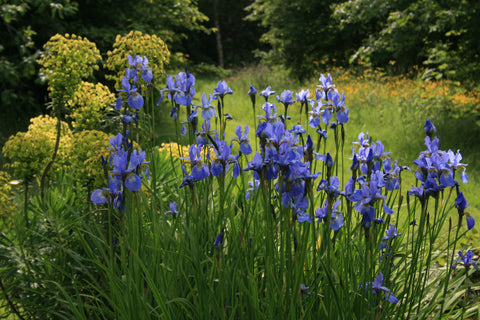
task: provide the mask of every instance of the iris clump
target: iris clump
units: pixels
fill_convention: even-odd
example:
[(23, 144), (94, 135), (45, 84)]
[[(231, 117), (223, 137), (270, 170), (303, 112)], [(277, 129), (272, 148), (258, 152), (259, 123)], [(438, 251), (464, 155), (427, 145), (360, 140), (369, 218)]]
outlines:
[[(230, 125), (223, 100), (240, 92), (223, 81), (215, 82), (211, 92), (196, 93), (194, 76), (187, 71), (166, 77), (165, 89), (144, 94), (139, 84), (155, 78), (145, 57), (130, 55), (119, 94), (118, 107), (123, 131), (110, 138), (110, 156), (101, 157), (99, 173), (104, 175), (104, 187), (88, 192), (91, 201), (104, 207), (85, 205), (66, 227), (52, 228), (55, 219), (44, 218), (42, 210), (60, 207), (56, 202), (69, 202), (68, 197), (56, 192), (45, 204), (40, 199), (31, 206), (39, 216), (31, 223), (46, 223), (28, 235), (35, 239), (58, 233), (63, 246), (42, 248), (43, 254), (56, 253), (44, 259), (48, 270), (55, 270), (58, 256), (64, 254), (68, 257), (66, 265), (77, 271), (61, 273), (68, 281), (59, 301), (71, 307), (54, 310), (63, 318), (115, 318), (120, 314), (127, 318), (182, 318), (249, 319), (278, 318), (327, 319), (331, 318), (390, 319), (465, 318), (473, 313), (465, 307), (476, 287), (466, 288), (466, 274), (471, 275), (478, 264), (472, 251), (464, 251), (462, 236), (471, 234), (475, 224), (460, 183), (469, 182), (460, 151), (441, 151), (432, 122), (425, 123), (425, 151), (420, 153), (413, 166), (395, 159), (388, 147), (367, 132), (349, 132), (355, 109), (347, 106), (349, 95), (335, 85), (331, 76), (321, 74), (315, 92), (303, 89), (294, 96), (291, 90), (281, 90), (276, 101), (267, 101), (275, 92), (269, 87), (260, 93), (266, 99), (260, 109), (255, 107), (257, 91), (253, 85), (243, 97), (251, 100), (254, 123)], [(152, 94), (165, 118), (172, 117), (177, 141), (160, 152), (152, 141), (141, 136), (142, 132), (155, 132), (156, 121), (142, 122), (148, 109), (153, 110)], [(25, 269), (13, 273), (40, 281), (34, 272)], [(407, 194), (402, 188), (404, 178), (414, 184)], [(42, 283), (41, 289), (50, 290), (57, 288), (51, 281)], [(285, 114), (278, 115), (278, 105), (284, 105)], [(451, 212), (459, 218), (457, 226), (452, 221)], [(301, 120), (303, 108), (310, 118)], [(28, 295), (38, 288), (29, 285)], [(43, 259), (29, 259), (27, 265)], [(0, 258), (4, 253), (5, 246), (0, 246)], [(465, 268), (455, 271), (456, 266), (464, 264)], [(461, 259), (455, 261), (457, 251)]]
[[(171, 104), (170, 116), (183, 126), (176, 133), (189, 134), (188, 155), (179, 157), (183, 180), (175, 185), (182, 191), (164, 212), (165, 217), (172, 216), (175, 222), (168, 225), (175, 241), (186, 241), (200, 252), (197, 242), (203, 247), (213, 239), (213, 248), (205, 249), (211, 263), (211, 274), (216, 292), (224, 306), (237, 304), (223, 288), (233, 285), (225, 274), (244, 267), (234, 262), (244, 259), (248, 269), (242, 270), (255, 286), (249, 288), (265, 299), (275, 300), (273, 293), (298, 292), (302, 304), (314, 305), (325, 294), (334, 295), (341, 293), (351, 306), (348, 312), (354, 312), (355, 308), (384, 317), (395, 312), (407, 316), (421, 311), (421, 304), (408, 300), (412, 294), (418, 301), (426, 291), (424, 275), (431, 272), (433, 245), (441, 226), (429, 227), (430, 211), (429, 198), (442, 199), (445, 191), (456, 192), (455, 205), (460, 218), (466, 216), (468, 230), (473, 228), (474, 220), (466, 210), (468, 206), (454, 174), (460, 170), (461, 182), (469, 182), (460, 152), (440, 151), (438, 138), (434, 137), (435, 127), (429, 120), (425, 125), (426, 148), (413, 163), (418, 166), (413, 175), (419, 182), (407, 192), (407, 218), (400, 215), (403, 204), (402, 175), (411, 169), (393, 159), (380, 140), (371, 141), (369, 133), (359, 132), (349, 155), (351, 163), (344, 168), (345, 133), (350, 119), (350, 111), (346, 104), (346, 94), (339, 91), (330, 74), (321, 74), (315, 95), (310, 99), (310, 90), (302, 90), (294, 96), (291, 90), (283, 90), (276, 101), (284, 106), (285, 114), (279, 115), (275, 104), (267, 100), (276, 93), (269, 86), (259, 94), (266, 99), (260, 110), (255, 109), (257, 90), (251, 85), (248, 93), (253, 107), (255, 148), (250, 144), (250, 125), (232, 127), (235, 137), (225, 138), (227, 114), (223, 114), (225, 96), (234, 94), (225, 81), (219, 81), (211, 93), (202, 93), (199, 104), (195, 104), (195, 77), (187, 72), (181, 72), (175, 77), (167, 75), (166, 88), (160, 91), (159, 107), (165, 93)], [(117, 209), (125, 204), (124, 190), (141, 191), (142, 172), (147, 164), (144, 153), (131, 150), (131, 143), (120, 135), (112, 140), (113, 149), (109, 188), (95, 190), (91, 199), (97, 203), (112, 202)], [(301, 123), (289, 124), (287, 110), (297, 102), (301, 108), (309, 106), (308, 126), (316, 130), (308, 133)], [(121, 94), (129, 96), (135, 95), (135, 73), (130, 70)], [(438, 202), (431, 214), (436, 221), (444, 221), (447, 210), (438, 210)], [(315, 315), (325, 317), (333, 312), (344, 312), (332, 301), (327, 312), (319, 311)], [(145, 61), (132, 58), (131, 65), (136, 63), (138, 71), (144, 74)], [(469, 254), (465, 259), (461, 256), (466, 266), (477, 265)], [(438, 304), (427, 302), (430, 311), (437, 310)], [(404, 246), (406, 238), (415, 240), (413, 246)], [(407, 222), (419, 219), (419, 228)], [(216, 126), (220, 117), (219, 131), (211, 128), (214, 121)], [(221, 308), (221, 313), (230, 313), (229, 308)], [(446, 245), (450, 248), (456, 244), (456, 240)], [(417, 200), (411, 203), (409, 196), (415, 196)], [(254, 282), (258, 275), (265, 280)], [(183, 232), (188, 235), (185, 240), (181, 239)], [(219, 99), (216, 108), (211, 102)], [(344, 178), (349, 167), (351, 173)]]

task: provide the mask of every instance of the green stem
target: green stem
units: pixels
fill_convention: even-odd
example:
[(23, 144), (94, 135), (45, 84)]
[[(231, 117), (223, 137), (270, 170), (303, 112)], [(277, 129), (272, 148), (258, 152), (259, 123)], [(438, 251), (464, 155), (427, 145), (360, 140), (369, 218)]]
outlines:
[(60, 142), (61, 134), (61, 125), (60, 112), (57, 111), (57, 128), (56, 140), (53, 153), (52, 154), (51, 160), (47, 164), (45, 167), (41, 177), (41, 181), (40, 188), (41, 198), (44, 198), (44, 191), (46, 179), (48, 172), (53, 164), (56, 158), (58, 151)]
[(28, 210), (28, 187), (29, 183), (28, 179), (25, 179), (24, 184), (24, 214), (25, 224), (27, 228), (29, 227)]

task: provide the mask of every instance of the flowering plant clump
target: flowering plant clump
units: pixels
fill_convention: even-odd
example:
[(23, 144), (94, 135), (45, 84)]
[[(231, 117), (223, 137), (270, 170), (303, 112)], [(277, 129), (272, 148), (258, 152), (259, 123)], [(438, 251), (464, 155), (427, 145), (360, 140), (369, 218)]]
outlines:
[[(130, 64), (132, 58), (128, 59), (128, 56), (134, 57), (135, 55), (139, 58), (148, 57), (148, 62), (150, 66), (152, 74), (157, 78), (161, 76), (165, 73), (165, 67), (169, 61), (170, 53), (165, 43), (160, 38), (155, 35), (144, 34), (139, 31), (132, 31), (125, 36), (117, 35), (113, 47), (113, 51), (108, 51), (106, 56), (108, 56), (105, 67), (115, 74), (113, 75), (107, 75), (106, 78), (110, 80), (115, 80), (118, 87), (124, 74), (127, 60)], [(149, 82), (151, 80), (143, 82), (141, 83)]]
[[(12, 169), (14, 176), (23, 179), (30, 179), (34, 177), (38, 177), (50, 159), (54, 148), (56, 137), (56, 119), (46, 115), (37, 117), (31, 119), (31, 124), (28, 128), (28, 132), (19, 132), (9, 138), (2, 149), (4, 156), (11, 161), (6, 167)], [(62, 121), (62, 137), (60, 142), (59, 157), (57, 163), (53, 166), (58, 170), (67, 160), (66, 155), (68, 151), (71, 139), (71, 132), (66, 123)]]
[(94, 71), (99, 69), (97, 62), (101, 60), (101, 55), (95, 44), (86, 39), (76, 35), (65, 34), (65, 36), (58, 34), (50, 38), (50, 39), (44, 46), (44, 52), (39, 61), (41, 67), (40, 72), (48, 82), (50, 94), (54, 106), (58, 106), (58, 103), (62, 103), (66, 100), (72, 97), (81, 80), (91, 75)]
[(82, 81), (73, 95), (67, 102), (68, 108), (67, 118), (71, 119), (73, 128), (77, 131), (99, 129), (106, 109), (114, 104), (115, 100), (114, 94), (110, 92), (107, 86), (100, 83), (95, 84), (83, 81)]

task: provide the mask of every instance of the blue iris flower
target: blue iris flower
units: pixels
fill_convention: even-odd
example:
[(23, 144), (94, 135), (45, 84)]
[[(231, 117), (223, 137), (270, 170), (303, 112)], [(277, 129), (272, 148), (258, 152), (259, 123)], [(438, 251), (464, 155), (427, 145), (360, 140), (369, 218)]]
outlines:
[(110, 170), (109, 183), (109, 187), (93, 191), (90, 199), (97, 204), (103, 204), (110, 200), (113, 204), (115, 209), (119, 210), (124, 205), (123, 196), (123, 186), (124, 186), (131, 191), (139, 191), (142, 185), (141, 179), (142, 177), (138, 175), (143, 172), (148, 180), (148, 161), (145, 161), (146, 155), (144, 151), (133, 150), (130, 153), (124, 149), (123, 145), (126, 144), (129, 148), (131, 143), (128, 142), (128, 130), (126, 138), (120, 133), (116, 136), (110, 138), (110, 143), (114, 152), (111, 153), (110, 160), (110, 164), (114, 167)]
[(301, 135), (306, 133), (306, 131), (302, 126), (301, 124), (296, 124), (298, 125), (294, 125), (289, 131), (295, 134), (296, 135)]
[(277, 92), (271, 90), (271, 86), (268, 86), (265, 90), (261, 91), (260, 95), (262, 95), (265, 99), (265, 101), (268, 101), (268, 97), (271, 95), (275, 94)]
[(389, 241), (401, 235), (401, 233), (397, 233), (397, 230), (395, 226), (391, 224), (390, 223), (390, 228), (386, 230), (386, 236), (383, 237), (381, 241), (381, 244), (379, 249), (382, 250), (386, 248), (388, 244)]
[(187, 107), (191, 105), (192, 105), (192, 96), (190, 95), (186, 95), (182, 92), (179, 92), (181, 93), (175, 95), (174, 98), (174, 100), (177, 104), (182, 105)]
[(381, 271), (373, 283), (366, 283), (365, 287), (366, 287), (367, 292), (369, 289), (374, 294), (378, 294), (383, 292), (385, 293), (385, 297), (389, 302), (393, 303), (397, 303), (399, 300), (392, 294), (390, 289), (382, 285), (384, 279), (384, 275)]
[(127, 77), (129, 79), (133, 79), (135, 84), (139, 78), (138, 75), (138, 68), (142, 74), (142, 79), (147, 83), (153, 81), (153, 75), (152, 71), (148, 66), (149, 61), (146, 56), (142, 57), (135, 55), (134, 56), (128, 55), (128, 60), (129, 66), (126, 71)]
[(219, 81), (217, 84), (217, 88), (214, 88), (214, 92), (213, 99), (217, 99), (218, 97), (222, 98), (227, 94), (233, 94), (233, 92), (231, 88), (229, 88), (226, 82), (227, 81)]
[(322, 88), (325, 93), (331, 89), (335, 88), (335, 85), (331, 82), (333, 82), (333, 80), (330, 74), (326, 74), (328, 75), (326, 76), (323, 74), (321, 74), (319, 80), (321, 84), (319, 85), (317, 85), (317, 87)]
[(195, 78), (192, 74), (184, 72), (179, 72), (177, 76), (175, 78), (175, 82), (177, 87), (184, 95), (188, 95), (192, 97), (194, 97), (196, 92), (195, 89)]
[(214, 151), (216, 155), (211, 164), (210, 170), (213, 176), (217, 177), (224, 174), (228, 171), (229, 164), (233, 164), (233, 178), (238, 177), (240, 169), (238, 162), (238, 155), (231, 155), (232, 146), (227, 144), (226, 141), (218, 139), (218, 133), (215, 137), (216, 148), (215, 146)]
[(114, 208), (118, 211), (122, 210), (125, 211), (123, 196), (123, 188), (122, 184), (117, 181), (119, 177), (114, 177), (110, 176), (109, 181), (109, 187), (107, 188), (98, 189), (93, 191), (90, 198), (92, 202), (98, 205), (102, 205), (108, 202), (112, 203)]
[(321, 180), (317, 188), (317, 191), (323, 190), (332, 198), (336, 198), (342, 194), (344, 193), (339, 189), (340, 185), (340, 181), (338, 177), (336, 176), (331, 176), (329, 180), (330, 181), (325, 180)]
[(321, 117), (324, 112), (323, 108), (322, 110), (323, 105), (321, 101), (310, 100), (310, 104), (312, 109), (313, 110), (308, 112), (309, 114), (309, 126), (313, 128), (317, 128), (320, 125), (321, 121)]
[(349, 111), (348, 107), (346, 107), (345, 102), (345, 95), (346, 94), (342, 93), (342, 97), (340, 100), (340, 96), (337, 90), (332, 90), (328, 91), (328, 98), (331, 102), (330, 104), (334, 107), (336, 114), (338, 123), (347, 123), (349, 119), (348, 117)]
[(296, 210), (295, 212), (297, 221), (300, 223), (306, 222), (310, 223), (314, 220), (313, 219), (309, 214), (302, 210)]
[[(117, 89), (117, 91), (122, 92), (124, 92), (127, 96), (127, 102), (130, 107), (134, 109), (139, 109), (143, 106), (144, 102), (143, 98), (136, 87), (131, 85), (127, 77), (124, 76), (122, 79), (122, 88), (124, 89)], [(116, 108), (118, 108), (118, 103), (119, 105), (118, 99), (117, 101)]]
[(299, 93), (296, 93), (296, 95), (297, 101), (302, 103), (303, 104), (309, 103), (310, 99), (308, 99), (310, 95), (310, 91), (308, 89), (306, 90), (302, 89)]
[(432, 122), (428, 119), (427, 118), (425, 125), (424, 124), (424, 129), (428, 137), (429, 136), (433, 136), (436, 132), (436, 128)]
[(166, 79), (166, 83), (167, 87), (159, 91), (163, 94), (164, 92), (168, 92), (168, 99), (171, 100), (174, 98), (175, 94), (182, 92), (181, 90), (176, 87), (176, 84), (173, 78), (173, 76), (169, 75)]
[(249, 90), (248, 93), (249, 96), (255, 96), (257, 94), (257, 90), (251, 85)]
[(249, 91), (248, 90), (248, 95), (249, 95), (253, 106), (255, 106), (256, 96), (257, 92), (256, 88), (254, 88), (251, 84)]
[(217, 132), (214, 130), (210, 130), (211, 126), (211, 122), (209, 121), (204, 121), (204, 122), (202, 125), (202, 131), (197, 131), (196, 134), (196, 142), (198, 146), (203, 146), (207, 144), (208, 140), (207, 136), (210, 135), (214, 135), (212, 134)]
[(237, 125), (236, 129), (235, 130), (236, 137), (230, 138), (234, 141), (237, 141), (239, 144), (241, 153), (247, 155), (248, 155), (252, 153), (252, 148), (250, 144), (249, 137), (248, 138), (249, 129), (248, 125), (245, 125), (245, 130), (243, 134), (242, 133), (242, 129), (240, 125)]
[(184, 175), (184, 177), (181, 184), (180, 184), (179, 188), (183, 188), (184, 186), (188, 186), (191, 188), (193, 188), (195, 179), (194, 178), (194, 177), (188, 174), (187, 173), (183, 164), (181, 166), (182, 171)]
[(189, 158), (181, 157), (180, 159), (189, 161), (191, 165), (191, 175), (195, 180), (200, 181), (206, 178), (211, 174), (207, 165), (207, 164), (202, 161), (203, 158), (201, 156), (202, 146), (196, 146), (192, 144), (189, 149)]
[(250, 188), (246, 190), (245, 200), (246, 198), (246, 200), (250, 199), (253, 193), (259, 188), (260, 182), (260, 181), (255, 179), (253, 180), (248, 182), (248, 184), (250, 187)]
[[(467, 269), (471, 266), (472, 266), (476, 269), (478, 269), (478, 261), (476, 261), (472, 259), (474, 254), (473, 253), (469, 248), (466, 253), (466, 257), (460, 250), (458, 253), (461, 258), (460, 260), (456, 260), (455, 262), (459, 263), (463, 263), (464, 267)], [(456, 269), (456, 265), (453, 265), (452, 268), (455, 269)]]
[[(339, 198), (333, 203), (332, 208), (332, 210), (330, 220), (330, 228), (335, 231), (337, 231), (342, 227), (344, 226), (344, 217), (342, 213), (342, 212), (337, 209), (341, 204), (340, 198)], [(315, 217), (317, 218), (317, 223), (321, 223), (322, 221), (326, 221), (328, 214), (328, 200), (326, 200), (322, 208), (317, 208), (315, 212), (316, 213)]]
[(179, 214), (177, 206), (177, 204), (174, 200), (172, 203), (171, 201), (169, 205), (170, 209), (170, 210), (165, 212), (165, 218), (168, 218), (169, 213), (173, 218), (175, 218), (180, 215)]
[(216, 238), (213, 245), (215, 247), (223, 247), (224, 245), (225, 240), (224, 237), (225, 231), (223, 227), (220, 233)]
[(388, 214), (392, 214), (393, 210), (388, 207), (386, 203), (386, 196), (382, 195), (380, 186), (379, 186), (382, 182), (377, 179), (375, 175), (372, 175), (370, 182), (361, 182), (362, 185), (360, 189), (355, 190), (352, 196), (348, 197), (349, 200), (356, 203), (354, 207), (356, 211), (363, 215), (362, 225), (368, 228), (371, 226), (371, 222), (374, 220), (376, 211), (372, 204), (379, 200), (383, 202), (383, 206), (384, 212)]
[(243, 170), (246, 171), (252, 170), (253, 172), (253, 176), (255, 180), (260, 180), (261, 178), (263, 166), (263, 161), (262, 156), (260, 153), (256, 152), (252, 160), (247, 165)]
[(292, 91), (288, 90), (284, 90), (281, 94), (282, 95), (276, 97), (278, 102), (283, 104), (286, 108), (296, 102), (293, 99), (293, 95)]
[(455, 153), (451, 150), (450, 149), (447, 153), (448, 157), (448, 163), (451, 169), (457, 172), (458, 168), (463, 168), (462, 174), (461, 175), (461, 179), (463, 183), (468, 183), (469, 181), (468, 177), (466, 173), (466, 166), (468, 166), (469, 165), (459, 162), (462, 160), (462, 156), (459, 150)]
[(201, 98), (202, 104), (200, 105), (195, 106), (195, 108), (201, 108), (202, 110), (202, 118), (208, 121), (212, 119), (211, 118), (215, 116), (216, 118), (216, 114), (215, 107), (211, 104), (210, 103), (213, 99), (211, 94), (210, 93), (208, 98), (207, 98), (205, 93), (203, 93)]

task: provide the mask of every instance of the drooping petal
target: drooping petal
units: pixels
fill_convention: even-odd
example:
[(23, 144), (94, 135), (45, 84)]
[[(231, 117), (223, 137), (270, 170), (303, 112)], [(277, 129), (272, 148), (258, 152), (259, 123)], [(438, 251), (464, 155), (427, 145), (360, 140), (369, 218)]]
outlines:
[(153, 79), (153, 73), (151, 69), (147, 68), (148, 69), (143, 70), (142, 75), (142, 79), (146, 82), (151, 82)]
[(467, 214), (466, 217), (466, 219), (468, 230), (470, 230), (474, 227), (475, 223), (475, 221), (473, 217), (469, 214)]
[(120, 110), (122, 106), (123, 102), (120, 95), (119, 95), (116, 102), (115, 106), (115, 110)]
[(211, 164), (210, 170), (213, 176), (218, 177), (223, 171), (223, 166), (221, 162), (222, 161), (213, 161)]
[(141, 189), (142, 183), (141, 185), (141, 180), (139, 176), (133, 173), (128, 173), (125, 179), (125, 186), (131, 191), (138, 191)]
[(202, 162), (198, 162), (195, 166), (192, 167), (192, 177), (199, 181), (204, 179), (208, 177), (210, 174), (210, 172), (207, 165), (206, 164)]
[(343, 226), (344, 226), (344, 218), (343, 214), (339, 213), (333, 213), (330, 222), (330, 226), (332, 230), (337, 231)]
[(233, 165), (233, 177), (236, 178), (239, 176), (240, 171), (240, 167), (238, 162), (235, 162)]
[(128, 104), (131, 108), (136, 109), (141, 109), (144, 103), (144, 99), (143, 98), (138, 92), (133, 92), (128, 98)]
[(98, 205), (100, 205), (105, 204), (108, 200), (109, 196), (109, 192), (106, 190), (102, 189), (98, 189), (94, 191), (93, 191), (90, 198), (92, 202), (93, 202)]

